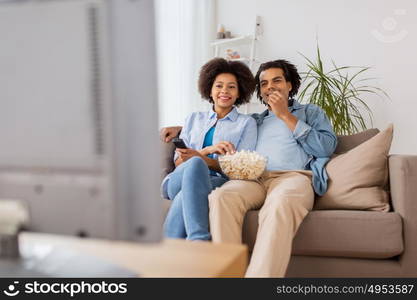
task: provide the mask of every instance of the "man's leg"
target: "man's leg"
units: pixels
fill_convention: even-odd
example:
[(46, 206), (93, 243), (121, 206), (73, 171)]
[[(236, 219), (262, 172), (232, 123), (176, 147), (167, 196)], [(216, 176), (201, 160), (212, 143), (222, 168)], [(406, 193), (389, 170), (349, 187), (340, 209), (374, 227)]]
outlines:
[(242, 227), (245, 214), (248, 210), (260, 208), (265, 198), (266, 192), (262, 184), (252, 181), (232, 180), (227, 182), (221, 187), (214, 190), (209, 196), (209, 213), (210, 229), (213, 242), (240, 243), (242, 242)]
[(314, 194), (311, 182), (311, 175), (294, 172), (284, 172), (276, 178), (272, 178), (266, 181), (266, 185), (268, 190), (265, 202), (259, 213), (259, 224), (256, 241), (252, 254), (249, 266), (246, 273), (246, 277), (284, 277), (290, 259), (293, 239), (300, 225), (304, 218), (313, 207), (314, 199)]

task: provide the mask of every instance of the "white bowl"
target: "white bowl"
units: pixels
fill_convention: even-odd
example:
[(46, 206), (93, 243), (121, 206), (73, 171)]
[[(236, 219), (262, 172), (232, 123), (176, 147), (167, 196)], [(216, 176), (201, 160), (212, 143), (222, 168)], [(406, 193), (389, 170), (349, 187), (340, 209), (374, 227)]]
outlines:
[(266, 158), (254, 151), (247, 151), (243, 150), (235, 153), (236, 154), (219, 156), (218, 161), (223, 173), (229, 177), (229, 179), (250, 180), (255, 180), (260, 177), (265, 170), (267, 162)]

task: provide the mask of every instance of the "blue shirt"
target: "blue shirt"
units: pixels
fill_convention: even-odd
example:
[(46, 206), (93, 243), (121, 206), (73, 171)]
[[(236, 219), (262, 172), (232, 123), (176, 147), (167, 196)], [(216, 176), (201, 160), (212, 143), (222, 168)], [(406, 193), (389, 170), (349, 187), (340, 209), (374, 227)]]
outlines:
[[(184, 126), (181, 132), (180, 136), (184, 141), (188, 148), (199, 150), (203, 148), (205, 138), (207, 134), (214, 125), (216, 124), (212, 139), (212, 144), (216, 144), (222, 141), (231, 142), (235, 147), (237, 151), (244, 150), (255, 150), (257, 139), (257, 123), (251, 116), (239, 113), (235, 107), (223, 118), (218, 120), (216, 112), (212, 110), (205, 112), (196, 112), (192, 113), (186, 118)], [(161, 185), (162, 194), (164, 198), (168, 198), (166, 190), (170, 174), (168, 174), (164, 179)], [(174, 162), (178, 157), (177, 153), (175, 153)], [(212, 158), (217, 159), (217, 154), (214, 154)]]
[[(213, 144), (213, 138), (215, 130), (215, 126), (211, 127), (207, 133), (206, 133), (203, 144), (203, 148), (214, 145)], [(207, 156), (213, 159), (213, 155), (211, 154)]]
[[(214, 131), (212, 143), (214, 145), (222, 141), (227, 141), (233, 144), (238, 151), (243, 150), (255, 150), (257, 138), (257, 124), (255, 120), (248, 115), (240, 114), (235, 106), (224, 118), (217, 120), (217, 113), (213, 110), (205, 112), (195, 112), (191, 114), (186, 118), (184, 126), (181, 132), (180, 136), (188, 147), (197, 150), (203, 149), (204, 140), (207, 133), (215, 124), (217, 129)], [(174, 162), (177, 158), (179, 156), (175, 153)], [(215, 160), (218, 155), (214, 155)]]
[[(215, 126), (211, 127), (207, 133), (206, 133), (203, 144), (203, 148), (214, 145), (213, 144), (213, 138), (215, 130)], [(212, 170), (210, 170), (210, 174), (214, 176), (216, 176), (218, 173), (216, 171)], [(209, 154), (208, 157), (213, 159), (214, 157), (214, 155), (213, 154)]]
[[(313, 171), (313, 186), (315, 191), (318, 195), (322, 195), (326, 192), (328, 176), (325, 167), (337, 145), (337, 138), (334, 133), (330, 122), (323, 110), (314, 104), (309, 104), (303, 105), (294, 100), (292, 105), (288, 107), (289, 111), (298, 119), (295, 129), (292, 133), (292, 137), (295, 141), (303, 150), (308, 157), (308, 160), (304, 169)], [(266, 117), (272, 113), (267, 110), (260, 114), (251, 115), (256, 119), (260, 134), (263, 130), (270, 131), (269, 127), (274, 126), (274, 122), (264, 122)], [(265, 142), (264, 138), (258, 138), (258, 144)], [(292, 155), (287, 158), (292, 160)], [(277, 151), (276, 155), (279, 157), (280, 155)]]
[(294, 170), (304, 170), (309, 160), (309, 157), (294, 137), (293, 133), (283, 121), (277, 117), (273, 113), (269, 112), (269, 114), (264, 117), (262, 126), (259, 127), (258, 132), (258, 142), (256, 147), (256, 151), (267, 158), (267, 164), (266, 169), (269, 171)]

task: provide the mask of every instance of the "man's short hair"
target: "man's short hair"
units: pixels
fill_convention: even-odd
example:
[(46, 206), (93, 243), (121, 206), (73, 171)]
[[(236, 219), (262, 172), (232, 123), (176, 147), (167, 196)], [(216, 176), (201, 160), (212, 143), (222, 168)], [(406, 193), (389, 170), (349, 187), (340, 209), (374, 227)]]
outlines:
[(255, 89), (255, 80), (253, 75), (249, 68), (244, 63), (237, 61), (229, 61), (222, 58), (214, 58), (205, 64), (201, 69), (198, 82), (199, 91), (203, 99), (207, 99), (211, 104), (213, 101), (210, 96), (213, 84), (217, 76), (224, 73), (233, 74), (236, 78), (239, 92), (239, 96), (236, 100), (235, 107), (249, 102)]
[(291, 82), (292, 88), (289, 94), (289, 99), (296, 95), (300, 86), (301, 82), (301, 78), (295, 66), (286, 60), (281, 59), (277, 60), (271, 61), (261, 64), (259, 68), (255, 77), (256, 83), (256, 90), (257, 96), (263, 104), (260, 93), (260, 76), (261, 72), (271, 68), (278, 68), (282, 69), (284, 74), (285, 80)]

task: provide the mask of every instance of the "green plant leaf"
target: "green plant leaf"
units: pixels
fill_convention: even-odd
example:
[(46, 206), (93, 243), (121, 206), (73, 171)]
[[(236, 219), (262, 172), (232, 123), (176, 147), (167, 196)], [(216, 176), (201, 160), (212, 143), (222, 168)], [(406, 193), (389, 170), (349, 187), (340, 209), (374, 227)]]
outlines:
[(334, 61), (332, 61), (332, 69), (326, 73), (318, 42), (315, 61), (300, 53), (306, 61), (307, 71), (300, 73), (302, 77), (303, 87), (299, 94), (299, 99), (305, 103), (312, 103), (321, 107), (328, 117), (336, 134), (341, 134), (346, 135), (355, 133), (361, 130), (367, 129), (367, 119), (372, 127), (373, 121), (373, 115), (369, 106), (365, 100), (364, 95), (377, 95), (382, 98), (389, 98), (388, 94), (380, 88), (370, 85), (360, 85), (365, 81), (369, 81), (376, 78), (360, 78), (371, 68), (360, 66), (346, 66), (338, 67)]

